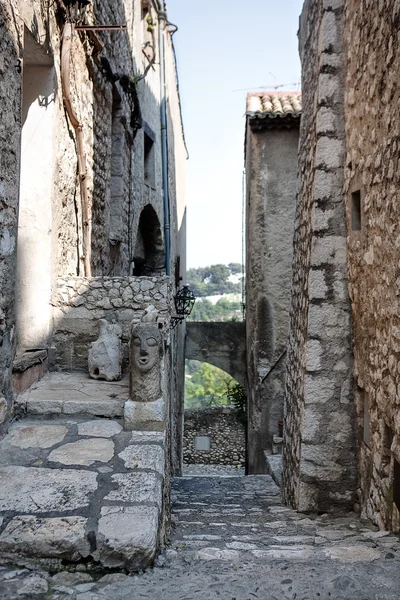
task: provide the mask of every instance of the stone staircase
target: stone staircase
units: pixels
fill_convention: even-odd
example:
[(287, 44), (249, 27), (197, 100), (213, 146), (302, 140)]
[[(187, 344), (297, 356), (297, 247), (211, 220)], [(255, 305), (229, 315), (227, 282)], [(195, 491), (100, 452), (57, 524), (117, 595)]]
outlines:
[(17, 397), (16, 413), (20, 417), (13, 422), (7, 435), (0, 443), (0, 559), (16, 564), (29, 565), (39, 564), (59, 568), (68, 563), (132, 570), (144, 568), (152, 564), (162, 538), (162, 510), (164, 498), (165, 452), (164, 433), (153, 431), (124, 431), (122, 418), (124, 401), (128, 396), (127, 382), (106, 382), (91, 380), (84, 374), (53, 373), (46, 376), (27, 391)]
[[(78, 572), (62, 572), (50, 575), (44, 571), (20, 569), (0, 568), (0, 596), (10, 600), (51, 598), (59, 600), (194, 600), (398, 600), (400, 585), (400, 545), (398, 536), (378, 531), (368, 523), (360, 521), (353, 513), (337, 517), (326, 515), (301, 515), (281, 504), (278, 489), (270, 476), (189, 476), (172, 480), (172, 515), (173, 527), (169, 543), (157, 560), (154, 568), (128, 576), (123, 573), (94, 573), (80, 564)], [(211, 469), (213, 473), (221, 473), (221, 469)], [(190, 472), (195, 473), (197, 469), (191, 465)]]

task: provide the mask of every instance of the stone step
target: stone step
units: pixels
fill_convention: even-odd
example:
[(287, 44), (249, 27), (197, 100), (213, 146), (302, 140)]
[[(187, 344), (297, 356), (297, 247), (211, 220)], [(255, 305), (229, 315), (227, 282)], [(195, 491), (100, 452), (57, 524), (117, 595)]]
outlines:
[(129, 383), (127, 378), (120, 381), (112, 382), (91, 379), (86, 373), (79, 373), (53, 372), (48, 374), (23, 393), (17, 396), (15, 402), (15, 412), (18, 416), (33, 415), (88, 415), (112, 418), (123, 416), (125, 402), (129, 396)]
[(87, 418), (76, 416), (46, 420), (31, 417), (13, 423), (7, 435), (0, 443), (0, 558), (21, 565), (50, 560), (61, 567), (62, 561), (98, 563), (105, 567), (133, 570), (144, 568), (152, 564), (158, 548), (164, 491), (164, 435), (158, 432), (125, 432), (118, 420)]

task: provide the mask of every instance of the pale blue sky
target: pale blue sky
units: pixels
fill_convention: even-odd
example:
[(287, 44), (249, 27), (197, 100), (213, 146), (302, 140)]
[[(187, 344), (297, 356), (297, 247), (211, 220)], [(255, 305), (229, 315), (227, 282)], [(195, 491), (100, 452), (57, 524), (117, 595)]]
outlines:
[(168, 18), (180, 28), (174, 37), (177, 54), (185, 134), (190, 157), (187, 163), (188, 249), (188, 268), (219, 263), (241, 262), (242, 200), (242, 176), (244, 157), (245, 98), (248, 91), (257, 91), (261, 86), (271, 90), (278, 85), (280, 90), (299, 89), (300, 82), (297, 31), (303, 0), (167, 0)]

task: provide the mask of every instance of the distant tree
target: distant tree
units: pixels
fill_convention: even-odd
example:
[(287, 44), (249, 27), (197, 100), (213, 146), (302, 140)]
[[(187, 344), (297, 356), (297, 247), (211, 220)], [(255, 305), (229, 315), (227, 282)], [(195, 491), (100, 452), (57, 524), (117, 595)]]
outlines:
[(223, 405), (227, 405), (229, 391), (236, 385), (236, 381), (228, 374), (220, 369), (208, 363), (196, 361), (186, 361), (185, 384), (185, 408), (192, 408), (204, 406)]

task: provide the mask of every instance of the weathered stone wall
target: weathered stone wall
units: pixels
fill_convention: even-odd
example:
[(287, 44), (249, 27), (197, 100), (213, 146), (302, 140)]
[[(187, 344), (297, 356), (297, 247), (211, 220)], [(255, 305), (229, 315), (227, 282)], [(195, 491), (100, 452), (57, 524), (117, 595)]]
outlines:
[[(211, 464), (245, 466), (245, 426), (238, 420), (234, 407), (209, 407), (200, 409), (185, 409), (184, 419), (183, 462), (187, 464)], [(204, 436), (209, 438), (210, 444), (210, 451), (195, 450), (195, 440), (196, 436)]]
[[(400, 92), (400, 46), (399, 41), (400, 5), (398, 1), (345, 0), (344, 33), (346, 75), (345, 84), (345, 121), (347, 150), (345, 174), (345, 193), (348, 227), (349, 283), (354, 325), (354, 367), (356, 382), (356, 422), (359, 463), (359, 500), (363, 515), (371, 518), (383, 529), (399, 529), (399, 512), (393, 503), (394, 461), (400, 462), (400, 377), (399, 364), (400, 342), (399, 266), (400, 176), (399, 164), (400, 136), (400, 108), (398, 100)], [(360, 200), (360, 222), (358, 230), (352, 213), (357, 192)]]
[[(66, 17), (65, 8), (61, 0), (49, 3), (45, 0), (11, 0), (0, 8), (0, 75), (5, 84), (1, 89), (0, 148), (1, 165), (0, 174), (1, 227), (0, 240), (0, 364), (3, 379), (0, 383), (1, 420), (11, 405), (10, 380), (15, 341), (15, 312), (35, 323), (34, 314), (40, 315), (41, 327), (36, 324), (26, 337), (26, 319), (19, 318), (19, 350), (48, 347), (52, 336), (49, 305), (58, 277), (83, 276), (82, 245), (82, 211), (79, 187), (75, 134), (63, 105), (60, 61), (62, 32)], [(142, 52), (144, 38), (149, 36), (147, 21), (143, 19), (141, 3), (128, 0), (94, 1), (85, 10), (85, 21), (90, 24), (127, 24), (126, 31), (74, 32), (70, 57), (72, 106), (81, 123), (87, 170), (85, 181), (88, 191), (91, 216), (92, 250), (91, 264), (93, 276), (127, 276), (133, 273), (137, 246), (143, 247), (139, 225), (142, 209), (150, 204), (158, 222), (156, 243), (163, 257), (164, 235), (164, 217), (161, 170), (159, 33), (158, 2), (154, 2), (151, 12), (155, 25), (153, 44), (156, 65), (142, 78), (149, 62)], [(171, 264), (175, 265), (179, 236), (184, 237), (183, 207), (184, 203), (184, 144), (174, 59), (170, 35), (166, 33), (166, 69), (168, 85), (168, 137), (171, 144), (169, 173), (170, 197), (172, 249)], [(23, 163), (20, 176), (21, 130), (31, 109), (38, 111), (38, 106), (46, 116), (51, 152), (46, 170), (35, 167), (35, 158), (44, 153), (40, 134), (25, 151), (29, 169)], [(52, 94), (30, 97), (32, 87), (27, 66), (40, 69), (44, 59), (54, 84)], [(152, 183), (145, 182), (144, 131), (150, 132), (153, 140), (154, 177)], [(25, 208), (17, 206), (20, 184), (25, 186), (26, 196)], [(150, 269), (145, 275), (162, 275), (166, 271), (162, 260), (157, 269)], [(134, 79), (137, 96), (127, 93), (126, 84)], [(46, 194), (39, 194), (40, 182), (47, 179)], [(18, 211), (20, 222), (18, 241), (18, 269), (16, 261)], [(35, 190), (38, 202), (30, 197), (30, 190)], [(182, 342), (178, 355), (183, 365)], [(14, 298), (15, 281), (18, 291), (16, 305)], [(40, 282), (44, 282), (37, 295), (32, 289), (40, 288)], [(21, 120), (22, 95), (25, 103)], [(49, 226), (44, 226), (44, 212)], [(23, 95), (23, 72), (25, 91)]]
[(356, 486), (350, 306), (347, 289), (346, 226), (344, 216), (343, 183), (344, 140), (342, 40), (342, 0), (307, 0), (302, 13), (300, 27), (300, 51), (302, 62), (303, 109), (300, 136), (299, 171), (300, 184), (295, 228), (291, 316), (287, 366), (283, 489), (286, 501), (301, 510), (327, 510), (353, 506)]
[(165, 329), (168, 330), (171, 301), (171, 285), (168, 277), (97, 277), (89, 279), (85, 278), (59, 279), (53, 299), (54, 334), (52, 341), (52, 368), (87, 370), (88, 351), (90, 344), (98, 338), (99, 331), (98, 322), (102, 318), (119, 324), (122, 330), (122, 335), (125, 363), (128, 357), (128, 346), (130, 335), (130, 326), (133, 320), (139, 322), (149, 304), (154, 306), (159, 312), (160, 319), (165, 318)]
[(283, 419), (283, 408), (286, 346), (289, 314), (293, 231), (294, 225), (297, 176), (298, 123), (294, 122), (294, 129), (288, 129), (252, 131), (248, 122), (246, 136), (246, 162), (247, 194), (246, 221), (247, 234), (246, 271), (246, 324), (248, 399), (248, 468), (250, 473), (266, 473), (264, 451), (272, 451), (273, 434), (278, 435), (278, 422)]
[(10, 412), (12, 400), (11, 391), (11, 378), (12, 364), (15, 348), (15, 277), (19, 190), (18, 179), (20, 156), (21, 108), (21, 90), (22, 76), (18, 63), (21, 53), (21, 29), (15, 21), (12, 6), (8, 3), (0, 3), (0, 81), (0, 100), (2, 117), (0, 121), (0, 375), (0, 438), (3, 432), (3, 424)]

